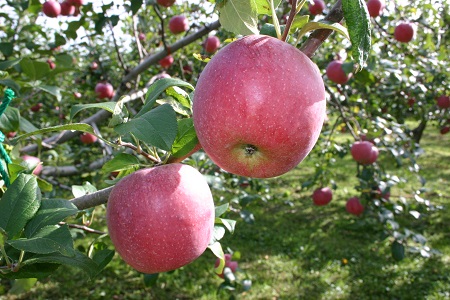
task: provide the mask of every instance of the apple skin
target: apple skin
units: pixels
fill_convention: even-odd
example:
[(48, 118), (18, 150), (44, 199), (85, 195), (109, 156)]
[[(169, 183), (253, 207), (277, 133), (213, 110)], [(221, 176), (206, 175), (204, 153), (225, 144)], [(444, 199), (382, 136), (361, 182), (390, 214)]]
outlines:
[(349, 212), (349, 213), (357, 216), (361, 215), (364, 211), (364, 207), (361, 203), (358, 197), (352, 197), (347, 200), (346, 207), (347, 212)]
[(439, 108), (444, 109), (450, 108), (450, 97), (448, 96), (442, 95), (437, 98), (437, 104)]
[(42, 164), (40, 164), (41, 160), (37, 157), (28, 155), (23, 155), (21, 158), (25, 161), (29, 168), (34, 168), (33, 172), (31, 172), (35, 175), (39, 175), (41, 172), (43, 168)]
[(175, 2), (175, 0), (157, 0), (157, 3), (162, 6), (167, 7), (168, 7), (172, 6)]
[[(268, 178), (284, 174), (299, 164), (311, 150), (315, 144), (322, 128), (326, 106), (324, 84), (317, 66), (305, 55), (294, 47), (275, 38), (261, 35), (250, 35), (237, 40), (222, 48), (208, 63), (200, 75), (194, 96), (193, 115), (194, 126), (200, 143), (207, 154), (217, 165), (228, 172), (247, 177)], [(263, 52), (264, 58), (260, 59)]]
[(353, 144), (351, 148), (351, 154), (354, 160), (361, 164), (366, 165), (372, 164), (373, 163), (377, 160), (379, 152), (376, 146), (374, 146), (371, 142), (367, 141), (358, 141)]
[(211, 191), (203, 175), (191, 166), (179, 164), (169, 164), (152, 168), (142, 169), (125, 177), (115, 185), (110, 194), (107, 207), (106, 218), (110, 236), (113, 244), (125, 262), (138, 271), (149, 274), (171, 271), (190, 263), (201, 255), (207, 247), (213, 233), (215, 214), (215, 210)]
[(159, 61), (160, 66), (164, 68), (168, 68), (173, 64), (174, 60), (175, 59), (171, 56), (173, 55), (169, 55), (165, 57)]
[(368, 11), (370, 16), (375, 18), (381, 15), (383, 10), (385, 6), (384, 2), (381, 0), (370, 0), (366, 3), (367, 5)]
[(111, 99), (114, 95), (114, 91), (113, 86), (109, 83), (106, 82), (106, 83), (101, 82), (97, 84), (95, 88), (95, 92), (100, 99), (107, 98)]
[(61, 6), (58, 1), (49, 0), (43, 3), (42, 10), (45, 15), (52, 18), (55, 18), (59, 16), (61, 12)]
[(340, 84), (345, 84), (350, 79), (350, 75), (345, 73), (345, 72), (342, 67), (343, 63), (344, 62), (337, 60), (333, 60), (335, 61), (330, 62), (326, 68), (326, 73), (328, 78), (335, 83)]
[(189, 25), (188, 21), (186, 17), (182, 15), (178, 15), (173, 17), (169, 20), (169, 30), (174, 34), (178, 34), (186, 31), (189, 29)]
[(441, 128), (440, 132), (442, 135), (446, 134), (450, 131), (450, 127), (449, 126), (445, 126)]
[(312, 196), (313, 202), (315, 205), (319, 206), (323, 206), (329, 204), (332, 199), (332, 191), (330, 188), (326, 187), (322, 188), (319, 188), (314, 191)]
[(313, 5), (309, 5), (309, 12), (313, 15), (323, 14), (322, 13), (323, 11), (326, 7), (326, 5), (324, 1), (322, 0), (314, 0), (314, 4)]
[(82, 143), (87, 145), (90, 144), (94, 143), (99, 139), (96, 136), (90, 133), (85, 133), (87, 132), (80, 134), (80, 139)]
[(68, 2), (69, 1), (65, 1), (60, 4), (61, 6), (61, 15), (64, 16), (70, 16), (74, 14), (75, 12), (75, 6)]
[(204, 46), (205, 52), (212, 54), (215, 53), (220, 46), (220, 41), (218, 37), (216, 36), (209, 36), (205, 41)]
[(394, 38), (398, 41), (403, 43), (407, 43), (411, 41), (413, 39), (414, 35), (414, 30), (413, 26), (409, 23), (400, 23), (395, 27), (394, 34)]
[(42, 109), (43, 105), (42, 103), (38, 103), (34, 105), (30, 108), (31, 111), (36, 112), (40, 111)]

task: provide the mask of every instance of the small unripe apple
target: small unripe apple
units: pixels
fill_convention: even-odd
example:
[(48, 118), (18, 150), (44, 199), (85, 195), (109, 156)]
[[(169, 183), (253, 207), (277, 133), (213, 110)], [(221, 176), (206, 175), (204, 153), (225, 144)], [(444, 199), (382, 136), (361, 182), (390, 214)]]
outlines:
[(55, 69), (56, 65), (52, 60), (49, 59), (45, 62), (47, 62), (50, 68), (51, 69)]
[(354, 160), (361, 164), (366, 165), (372, 164), (373, 163), (377, 160), (379, 152), (376, 146), (374, 146), (371, 142), (367, 141), (358, 141), (353, 144), (351, 148), (351, 154)]
[(28, 155), (24, 155), (20, 158), (22, 158), (29, 169), (34, 169), (32, 173), (35, 175), (39, 175), (41, 172), (43, 168), (42, 164), (40, 162), (42, 161), (37, 157)]
[(323, 14), (322, 13), (323, 11), (326, 7), (326, 5), (324, 1), (322, 0), (314, 0), (313, 3), (314, 1), (313, 5), (309, 5), (309, 12), (313, 15)]
[(450, 107), (450, 97), (448, 96), (442, 95), (437, 98), (437, 103), (438, 107), (442, 109), (446, 109)]
[(314, 191), (312, 197), (314, 205), (321, 206), (328, 204), (332, 199), (332, 191), (330, 188), (326, 187), (322, 188), (319, 188)]
[(358, 197), (353, 197), (349, 199), (348, 198), (346, 205), (346, 210), (351, 214), (359, 216), (360, 215), (364, 212), (364, 207), (361, 203)]
[(291, 45), (275, 38), (262, 35), (249, 35), (226, 45), (210, 60), (202, 72), (197, 83), (193, 104), (193, 122), (199, 141), (204, 150), (217, 165), (228, 172), (243, 176), (263, 178), (274, 177), (285, 173), (298, 165), (312, 149), (316, 142), (322, 128), (326, 105), (324, 84), (317, 66), (303, 53)]
[(95, 88), (95, 92), (100, 99), (107, 98), (111, 99), (114, 95), (114, 91), (113, 87), (110, 83), (106, 82), (106, 83), (101, 82), (97, 84)]
[(83, 144), (91, 144), (96, 142), (98, 138), (94, 135), (90, 133), (85, 133), (87, 132), (80, 134), (80, 139)]
[(330, 62), (326, 68), (326, 73), (328, 78), (332, 81), (339, 84), (343, 84), (347, 82), (350, 79), (351, 75), (346, 73), (343, 68), (343, 66), (342, 68), (343, 62), (338, 60), (333, 60), (335, 61)]
[(169, 20), (169, 30), (174, 34), (178, 34), (186, 31), (189, 29), (189, 25), (188, 21), (186, 17), (182, 15), (178, 15), (173, 17)]
[(68, 2), (69, 1), (65, 1), (60, 4), (61, 6), (61, 15), (66, 16), (70, 16), (74, 14), (75, 12), (75, 6)]
[(174, 60), (175, 59), (171, 56), (173, 55), (169, 55), (165, 57), (159, 61), (160, 66), (164, 68), (168, 68), (173, 64)]
[(165, 7), (168, 7), (172, 6), (175, 2), (177, 0), (157, 0), (157, 2), (160, 6), (161, 5)]
[(385, 6), (384, 2), (381, 0), (370, 0), (367, 2), (367, 6), (368, 10), (370, 16), (375, 18), (381, 15), (383, 10)]
[(209, 36), (205, 41), (204, 46), (205, 52), (212, 54), (215, 53), (220, 46), (220, 41), (218, 37), (216, 36)]
[(31, 111), (36, 112), (40, 111), (42, 109), (43, 105), (42, 103), (38, 103), (34, 105), (30, 108)]
[(403, 43), (407, 43), (411, 41), (413, 39), (414, 35), (414, 30), (413, 26), (409, 23), (400, 23), (395, 27), (394, 34), (394, 38), (398, 41)]
[(107, 206), (106, 219), (111, 240), (117, 251), (125, 262), (140, 272), (151, 274), (175, 270), (193, 261), (203, 253), (209, 244), (214, 228), (215, 210), (211, 191), (203, 175), (191, 166), (176, 163), (146, 169), (142, 169), (125, 177), (115, 185), (110, 194)]
[(45, 15), (52, 18), (55, 18), (60, 15), (61, 11), (61, 6), (59, 3), (59, 2), (53, 0), (49, 0), (43, 3), (42, 10)]
[(450, 127), (449, 126), (445, 126), (441, 128), (440, 133), (443, 135), (449, 132), (450, 131)]
[(145, 41), (146, 37), (146, 35), (145, 34), (141, 32), (140, 34), (139, 32), (138, 39), (141, 41)]

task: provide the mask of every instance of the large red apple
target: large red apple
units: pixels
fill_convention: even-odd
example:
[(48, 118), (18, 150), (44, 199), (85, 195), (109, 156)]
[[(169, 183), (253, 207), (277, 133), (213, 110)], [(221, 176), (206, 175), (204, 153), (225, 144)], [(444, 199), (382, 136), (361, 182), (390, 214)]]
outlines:
[(314, 205), (321, 206), (328, 204), (332, 199), (332, 191), (330, 188), (326, 187), (322, 188), (319, 188), (314, 191), (312, 197)]
[(315, 15), (322, 14), (322, 13), (326, 6), (325, 2), (322, 0), (314, 0), (313, 3), (314, 1), (313, 5), (309, 5), (309, 12), (313, 15)]
[(220, 41), (218, 37), (216, 36), (210, 36), (205, 40), (204, 45), (205, 52), (210, 53), (210, 54), (215, 53), (220, 46)]
[(109, 83), (106, 82), (106, 83), (101, 82), (97, 84), (95, 88), (95, 92), (100, 99), (107, 98), (111, 99), (114, 95), (114, 91), (113, 86)]
[(409, 23), (401, 23), (395, 27), (394, 33), (394, 37), (397, 41), (401, 42), (406, 43), (410, 42), (413, 38), (414, 34), (414, 30), (413, 26)]
[(173, 17), (169, 20), (169, 30), (174, 34), (178, 34), (186, 31), (189, 29), (189, 25), (188, 21), (186, 17), (182, 15), (178, 15)]
[(222, 48), (208, 63), (201, 74), (196, 87), (193, 108), (193, 120), (200, 144), (211, 159), (219, 166), (229, 172), (244, 176), (264, 178), (277, 176), (287, 172), (299, 164), (311, 150), (318, 139), (322, 126), (326, 107), (324, 85), (318, 68), (309, 58), (296, 48), (275, 38), (259, 35), (250, 35), (235, 41)]
[(80, 139), (83, 144), (91, 144), (96, 142), (98, 138), (94, 135), (90, 133), (85, 133), (87, 132), (80, 134)]
[(326, 68), (326, 73), (328, 78), (332, 81), (339, 84), (343, 84), (347, 82), (351, 76), (351, 75), (346, 73), (342, 67), (343, 63), (344, 62), (337, 60), (333, 60), (335, 61), (330, 62)]
[(384, 2), (381, 0), (370, 0), (366, 3), (367, 5), (368, 11), (370, 16), (373, 17), (377, 17), (381, 15), (383, 10), (385, 6)]
[(351, 154), (354, 160), (364, 165), (372, 164), (373, 163), (377, 160), (379, 152), (377, 147), (372, 144), (371, 142), (367, 141), (358, 141), (353, 144), (351, 148)]
[(73, 5), (68, 1), (65, 1), (60, 4), (61, 6), (61, 15), (66, 16), (70, 16), (74, 14), (75, 12), (75, 6)]
[(352, 197), (347, 200), (346, 206), (346, 210), (350, 213), (357, 216), (361, 215), (364, 211), (364, 207), (361, 203), (358, 197)]
[(106, 216), (110, 237), (117, 251), (126, 263), (141, 272), (149, 274), (170, 271), (181, 267), (191, 262), (200, 256), (207, 247), (213, 232), (215, 214), (213, 200), (210, 189), (204, 177), (195, 169), (187, 165), (177, 164), (170, 164), (152, 168), (142, 169), (124, 178), (112, 189), (108, 202)]
[(450, 97), (448, 96), (442, 95), (437, 98), (437, 104), (439, 108), (444, 109), (450, 108)]
[(59, 3), (59, 2), (53, 0), (49, 0), (43, 3), (42, 10), (45, 15), (52, 18), (55, 18), (60, 15), (61, 11), (61, 6)]
[(172, 6), (175, 2), (175, 0), (157, 0), (157, 2), (160, 6), (161, 5), (165, 7), (169, 7)]
[(174, 60), (175, 59), (171, 56), (173, 55), (169, 55), (165, 57), (159, 61), (160, 66), (164, 68), (168, 68), (169, 67), (173, 64)]
[(33, 169), (33, 172), (31, 172), (35, 175), (39, 175), (41, 172), (43, 168), (41, 161), (38, 157), (28, 155), (24, 155), (20, 158), (22, 158), (29, 169)]

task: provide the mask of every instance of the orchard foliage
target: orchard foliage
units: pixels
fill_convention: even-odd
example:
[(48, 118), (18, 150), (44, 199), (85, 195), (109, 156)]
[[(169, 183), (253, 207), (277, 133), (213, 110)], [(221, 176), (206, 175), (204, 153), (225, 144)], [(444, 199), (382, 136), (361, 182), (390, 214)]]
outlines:
[[(183, 161), (197, 168), (207, 179), (216, 203), (214, 233), (208, 248), (219, 258), (215, 272), (225, 278), (222, 287), (244, 291), (252, 284), (233, 275), (234, 267), (227, 266), (220, 240), (224, 234), (235, 230), (236, 221), (227, 218), (227, 211), (237, 211), (245, 222), (256, 222), (251, 212), (251, 203), (269, 201), (271, 197), (265, 181), (233, 175), (215, 166), (200, 149), (192, 118), (193, 99), (199, 75), (219, 45), (223, 47), (241, 35), (266, 34), (290, 43), (305, 53), (320, 69), (326, 90), (327, 114), (319, 140), (308, 157), (317, 160), (315, 176), (300, 184), (302, 190), (339, 189), (333, 178), (335, 161), (351, 157), (354, 142), (368, 141), (377, 149), (377, 159), (354, 162), (358, 185), (347, 210), (362, 222), (373, 224), (391, 241), (393, 258), (400, 260), (411, 251), (427, 257), (438, 252), (426, 246), (426, 237), (409, 229), (408, 224), (397, 219), (421, 220), (426, 213), (438, 208), (421, 196), (426, 190), (426, 178), (422, 177), (416, 159), (422, 152), (420, 145), (422, 133), (428, 125), (442, 133), (442, 140), (448, 142), (450, 112), (446, 100), (450, 94), (448, 65), (450, 30), (449, 3), (445, 1), (390, 1), (371, 17), (364, 2), (358, 0), (326, 1), (324, 10), (310, 9), (322, 1), (249, 0), (181, 1), (95, 1), (76, 2), (74, 11), (58, 15), (53, 2), (33, 1), (10, 1), (0, 4), (0, 97), (12, 90), (16, 96), (0, 117), (0, 129), (6, 137), (2, 141), (6, 151), (2, 163), (8, 174), (4, 176), (0, 202), (0, 278), (45, 278), (62, 264), (80, 268), (92, 279), (113, 259), (114, 252), (95, 215), (104, 213), (109, 191), (120, 179), (139, 169)], [(409, 42), (400, 42), (395, 37), (396, 26), (402, 23), (412, 24), (415, 33)], [(386, 164), (393, 164), (416, 175), (418, 181), (407, 184), (406, 179), (386, 171)], [(79, 232), (96, 235), (87, 249), (81, 250), (73, 246)], [(337, 81), (325, 70), (332, 61), (337, 61), (345, 80)], [(207, 46), (208, 36), (215, 36), (215, 47)], [(179, 24), (169, 21), (176, 16), (185, 16)], [(38, 156), (34, 163), (27, 163), (26, 156)], [(341, 202), (344, 215), (347, 199), (332, 199)]]

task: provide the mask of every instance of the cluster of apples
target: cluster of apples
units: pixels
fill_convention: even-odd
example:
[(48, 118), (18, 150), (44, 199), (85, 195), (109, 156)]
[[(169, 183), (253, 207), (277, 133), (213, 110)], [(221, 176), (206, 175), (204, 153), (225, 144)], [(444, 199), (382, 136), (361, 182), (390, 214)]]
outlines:
[(83, 4), (83, 0), (66, 0), (61, 3), (57, 1), (53, 0), (48, 0), (43, 3), (42, 10), (45, 15), (52, 18), (56, 18), (60, 15), (65, 16), (77, 16), (80, 12), (80, 8)]

